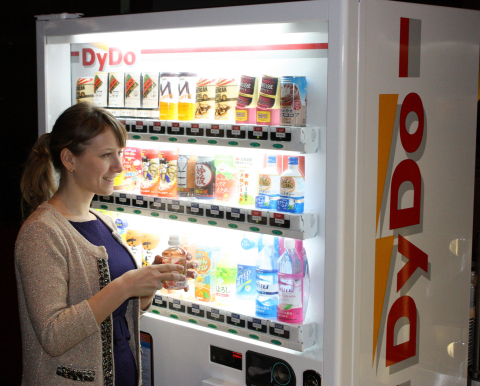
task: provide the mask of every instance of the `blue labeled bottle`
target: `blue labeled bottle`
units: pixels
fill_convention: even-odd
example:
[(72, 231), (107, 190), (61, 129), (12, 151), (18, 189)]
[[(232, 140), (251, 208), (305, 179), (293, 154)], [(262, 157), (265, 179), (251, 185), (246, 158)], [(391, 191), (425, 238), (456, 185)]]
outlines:
[(278, 252), (274, 245), (274, 237), (268, 236), (263, 238), (263, 248), (259, 254), (256, 271), (256, 284), (257, 294), (255, 304), (255, 312), (256, 316), (268, 318), (274, 318), (277, 316), (278, 294)]
[(253, 300), (256, 296), (256, 262), (258, 255), (258, 242), (259, 238), (258, 235), (245, 232), (241, 240), (240, 257), (237, 264), (236, 293), (236, 298), (240, 300)]

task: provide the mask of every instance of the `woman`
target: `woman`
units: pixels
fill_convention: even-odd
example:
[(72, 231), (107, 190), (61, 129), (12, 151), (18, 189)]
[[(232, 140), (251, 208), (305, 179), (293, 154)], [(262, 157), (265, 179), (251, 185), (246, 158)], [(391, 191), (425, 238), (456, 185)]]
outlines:
[[(122, 170), (122, 151), (126, 143), (126, 130), (109, 112), (86, 103), (79, 103), (66, 110), (57, 120), (51, 132), (40, 137), (31, 152), (22, 179), (21, 186), (23, 201), (22, 206), (30, 215), (21, 228), (16, 244), (15, 257), (23, 347), (23, 374), (22, 385), (74, 385), (80, 381), (95, 385), (136, 386), (141, 384), (139, 321), (141, 312), (147, 310), (157, 289), (162, 288), (164, 280), (185, 280), (185, 272), (177, 273), (179, 265), (161, 264), (139, 268), (128, 248), (117, 232), (115, 225), (109, 217), (89, 209), (94, 194), (109, 195), (113, 190), (113, 180)], [(60, 177), (57, 189), (54, 169)], [(188, 276), (194, 277), (196, 273), (188, 269)], [(194, 268), (194, 263), (188, 262), (188, 268)]]

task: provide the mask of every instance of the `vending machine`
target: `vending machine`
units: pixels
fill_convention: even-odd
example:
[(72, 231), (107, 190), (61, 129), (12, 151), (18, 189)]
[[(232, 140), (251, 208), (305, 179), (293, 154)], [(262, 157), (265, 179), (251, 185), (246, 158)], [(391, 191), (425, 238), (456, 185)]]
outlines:
[(325, 0), (90, 18), (69, 14), (37, 16), (39, 135), (50, 131), (58, 115), (72, 104), (87, 101), (108, 109), (126, 125), (129, 139), (124, 154), (124, 173), (111, 196), (95, 197), (91, 207), (109, 212), (141, 263), (150, 265), (172, 237), (198, 260), (198, 275), (186, 291), (162, 289), (141, 321), (144, 385), (288, 385), (363, 386), (466, 385), (476, 123), (479, 63), (480, 12), (376, 0)]

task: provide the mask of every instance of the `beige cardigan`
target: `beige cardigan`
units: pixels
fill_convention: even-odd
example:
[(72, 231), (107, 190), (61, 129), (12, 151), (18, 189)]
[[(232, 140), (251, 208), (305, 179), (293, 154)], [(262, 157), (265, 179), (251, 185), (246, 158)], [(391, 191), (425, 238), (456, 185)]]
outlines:
[[(17, 238), (15, 252), (15, 263), (22, 337), (23, 361), (22, 386), (34, 386), (77, 385), (81, 384), (109, 386), (114, 386), (113, 339), (113, 329), (111, 316), (106, 319), (99, 328), (87, 300), (111, 281), (107, 262), (108, 258), (105, 248), (92, 245), (71, 225), (67, 219), (50, 204), (44, 202), (24, 223)], [(126, 316), (131, 337), (130, 344), (137, 366), (140, 386), (141, 371), (139, 326), (140, 310), (139, 299), (134, 299), (129, 302)], [(113, 235), (135, 259), (117, 232), (114, 222), (108, 216), (92, 211), (111, 230)], [(138, 268), (140, 262), (135, 262)]]

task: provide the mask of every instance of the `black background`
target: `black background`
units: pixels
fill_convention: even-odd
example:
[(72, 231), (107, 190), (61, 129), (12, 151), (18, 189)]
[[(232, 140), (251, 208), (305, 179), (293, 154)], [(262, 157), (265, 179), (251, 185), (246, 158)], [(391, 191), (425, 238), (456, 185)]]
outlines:
[[(79, 1), (67, 0), (61, 1), (47, 0), (33, 1), (4, 1), (0, 13), (1, 30), (0, 41), (0, 59), (2, 63), (0, 77), (0, 103), (3, 120), (0, 141), (0, 198), (1, 202), (0, 217), (0, 256), (2, 269), (0, 273), (0, 343), (0, 384), (5, 386), (20, 385), (21, 379), (21, 343), (13, 261), (13, 252), (14, 244), (21, 222), (19, 182), (24, 162), (37, 137), (37, 121), (35, 15), (61, 13), (83, 13), (85, 17), (116, 15), (127, 13), (138, 13), (268, 3), (279, 3), (284, 1), (216, 1), (212, 0), (198, 1), (171, 1), (87, 0)], [(473, 9), (480, 9), (480, 0), (433, 0), (429, 1), (408, 1), (410, 2)], [(479, 203), (476, 199), (476, 209)]]

